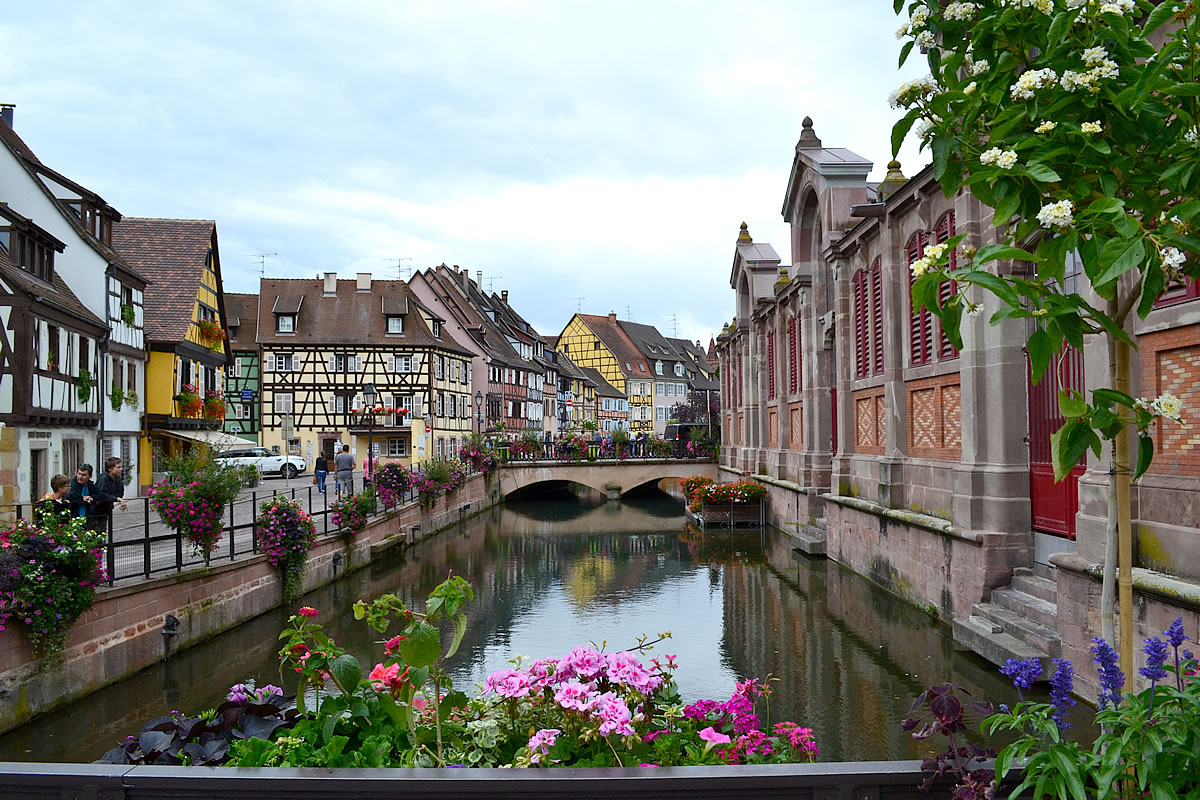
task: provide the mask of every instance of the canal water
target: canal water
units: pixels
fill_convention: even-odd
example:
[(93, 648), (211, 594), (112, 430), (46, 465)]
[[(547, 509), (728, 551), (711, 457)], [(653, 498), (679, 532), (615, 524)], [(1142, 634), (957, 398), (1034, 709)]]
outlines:
[[(776, 677), (770, 715), (773, 722), (789, 719), (813, 728), (824, 761), (923, 758), (942, 742), (916, 742), (899, 726), (917, 696), (931, 684), (950, 680), (980, 699), (1015, 704), (1014, 688), (989, 664), (954, 647), (948, 627), (829, 560), (805, 558), (781, 531), (697, 531), (687, 525), (680, 498), (655, 490), (614, 503), (564, 492), (508, 502), (390, 558), (307, 595), (300, 604), (319, 608), (319, 622), (369, 669), (383, 653), (378, 636), (352, 618), (352, 603), (393, 591), (415, 607), (451, 572), (468, 578), (475, 590), (466, 638), (450, 665), (456, 686), (467, 689), (518, 654), (534, 658), (560, 655), (588, 640), (612, 650), (634, 647), (639, 635), (672, 634), (652, 653), (677, 655), (677, 679), (685, 700), (728, 698), (737, 680)], [(151, 719), (175, 708), (193, 714), (221, 703), (228, 686), (251, 679), (279, 684), (277, 635), (292, 608), (274, 610), (0, 738), (0, 761), (92, 761)], [(1086, 709), (1073, 716), (1077, 729), (1088, 730)]]

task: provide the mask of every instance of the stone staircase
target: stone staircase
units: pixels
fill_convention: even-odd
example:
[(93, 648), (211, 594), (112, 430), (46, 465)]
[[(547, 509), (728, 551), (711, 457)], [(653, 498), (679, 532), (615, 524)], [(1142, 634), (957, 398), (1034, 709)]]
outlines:
[(1009, 586), (992, 590), (990, 602), (975, 604), (969, 617), (952, 620), (954, 641), (979, 654), (996, 665), (1000, 665), (1010, 658), (1024, 659), (1035, 658), (1042, 660), (1049, 675), (1049, 660), (1061, 655), (1061, 641), (1057, 632), (1056, 582), (1053, 578), (1053, 568), (1037, 565), (1034, 569), (1016, 568)]

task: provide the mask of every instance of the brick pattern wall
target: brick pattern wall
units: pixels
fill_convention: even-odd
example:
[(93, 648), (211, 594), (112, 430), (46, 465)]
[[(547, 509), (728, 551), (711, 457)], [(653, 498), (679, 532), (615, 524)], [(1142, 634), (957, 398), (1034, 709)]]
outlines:
[(789, 408), (790, 447), (795, 450), (799, 450), (803, 448), (803, 403), (792, 403)]
[(961, 459), (961, 402), (960, 379), (958, 372), (914, 381), (906, 382), (907, 410), (907, 439), (909, 455), (914, 457), (953, 460)]
[(768, 409), (768, 444), (770, 448), (778, 448), (779, 444), (779, 414), (778, 409)]
[(882, 386), (857, 392), (852, 396), (855, 414), (855, 452), (862, 454), (883, 455), (886, 438), (886, 409)]
[(1191, 325), (1138, 337), (1141, 372), (1141, 394), (1149, 398), (1169, 391), (1183, 400), (1183, 425), (1162, 420), (1155, 433), (1155, 456), (1149, 471), (1179, 475), (1200, 476), (1200, 370), (1200, 325)]

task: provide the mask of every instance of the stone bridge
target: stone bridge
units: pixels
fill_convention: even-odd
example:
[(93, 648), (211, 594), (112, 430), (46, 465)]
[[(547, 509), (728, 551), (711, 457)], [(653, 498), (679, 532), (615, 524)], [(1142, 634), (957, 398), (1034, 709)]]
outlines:
[(500, 491), (504, 496), (537, 483), (566, 481), (588, 487), (606, 495), (610, 499), (618, 499), (627, 492), (666, 479), (676, 479), (697, 475), (703, 475), (718, 479), (718, 469), (715, 461), (660, 459), (632, 459), (627, 461), (581, 462), (542, 461), (520, 462), (509, 462), (498, 471)]

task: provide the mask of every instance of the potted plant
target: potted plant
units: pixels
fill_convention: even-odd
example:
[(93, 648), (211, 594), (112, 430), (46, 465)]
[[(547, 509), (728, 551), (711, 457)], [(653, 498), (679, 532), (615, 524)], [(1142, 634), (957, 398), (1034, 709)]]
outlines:
[(187, 418), (199, 417), (204, 409), (204, 401), (200, 396), (198, 388), (191, 384), (186, 384), (181, 387), (181, 391), (174, 398), (178, 406), (179, 416)]
[(76, 389), (78, 401), (82, 404), (86, 404), (90, 399), (93, 386), (93, 378), (90, 372), (85, 369), (80, 369), (76, 381)]
[(166, 477), (152, 486), (148, 492), (148, 501), (164, 523), (186, 537), (195, 552), (202, 555), (207, 567), (210, 561), (212, 552), (221, 538), (223, 513), (231, 502), (236, 499), (242, 487), (243, 475), (239, 467), (219, 463), (207, 448), (201, 448), (175, 456), (166, 456), (162, 461)]
[(131, 407), (136, 408), (139, 400), (139, 397), (136, 391), (128, 390), (123, 393), (124, 405)]
[(122, 391), (119, 386), (114, 385), (111, 391), (110, 398), (111, 405), (114, 411), (119, 411), (125, 398), (125, 395)]
[(203, 413), (206, 420), (218, 421), (224, 419), (226, 414), (226, 406), (223, 393), (220, 389), (207, 391), (204, 403)]
[(221, 344), (225, 339), (226, 334), (221, 325), (215, 320), (200, 320), (197, 324), (200, 343), (212, 350), (219, 352), (222, 349)]
[(120, 318), (124, 324), (130, 327), (135, 327), (135, 314), (134, 309), (131, 305), (125, 304), (120, 305)]
[(287, 601), (300, 596), (309, 552), (315, 544), (316, 527), (312, 518), (304, 509), (300, 501), (276, 496), (262, 503), (255, 523), (259, 550), (266, 554), (269, 563), (278, 568), (281, 574), (283, 599)]

